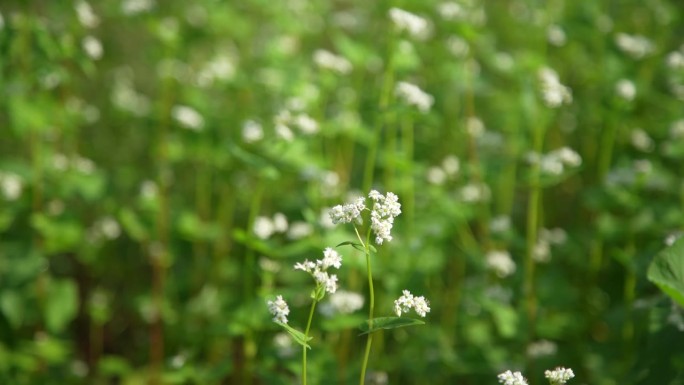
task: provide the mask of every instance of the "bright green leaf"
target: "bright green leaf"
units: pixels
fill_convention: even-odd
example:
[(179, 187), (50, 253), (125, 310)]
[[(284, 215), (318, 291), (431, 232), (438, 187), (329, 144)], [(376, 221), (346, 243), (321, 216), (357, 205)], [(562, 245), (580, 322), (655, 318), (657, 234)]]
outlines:
[(380, 317), (372, 319), (372, 327), (370, 326), (371, 320), (367, 320), (362, 323), (358, 328), (362, 331), (361, 335), (374, 332), (381, 329), (392, 329), (409, 326), (416, 325), (422, 325), (426, 323), (420, 320), (402, 317)]
[(663, 250), (655, 256), (649, 267), (647, 274), (648, 279), (654, 283), (665, 293), (682, 306), (684, 306), (684, 238), (680, 238), (671, 246)]
[(275, 323), (279, 325), (285, 329), (293, 338), (298, 344), (307, 348), (311, 349), (310, 345), (308, 345), (308, 341), (310, 341), (313, 337), (308, 337), (303, 333), (295, 329), (284, 323), (277, 322)]

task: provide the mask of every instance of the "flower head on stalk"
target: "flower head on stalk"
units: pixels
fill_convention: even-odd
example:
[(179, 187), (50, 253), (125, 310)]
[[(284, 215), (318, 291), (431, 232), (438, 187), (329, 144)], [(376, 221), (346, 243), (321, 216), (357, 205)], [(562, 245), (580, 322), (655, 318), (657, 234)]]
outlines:
[(323, 288), (327, 292), (331, 294), (337, 290), (337, 284), (338, 278), (335, 274), (330, 275), (326, 270), (331, 267), (338, 269), (341, 268), (342, 256), (333, 249), (329, 247), (324, 250), (324, 258), (313, 262), (306, 260), (303, 262), (299, 262), (294, 265), (294, 270), (301, 270), (310, 273), (316, 282), (318, 286)]
[(416, 313), (422, 317), (426, 317), (426, 313), (430, 312), (429, 302), (422, 296), (416, 297), (411, 294), (408, 290), (403, 290), (403, 295), (398, 299), (394, 301), (395, 310), (396, 316), (401, 316), (402, 312), (407, 313), (412, 307), (416, 312)]
[(330, 216), (332, 220), (333, 224), (344, 223), (350, 223), (354, 221), (361, 223), (361, 212), (366, 208), (365, 203), (365, 198), (359, 197), (352, 203), (347, 204), (343, 205), (338, 205), (332, 208), (330, 212)]
[(392, 237), (390, 233), (393, 226), (394, 218), (401, 214), (401, 205), (398, 201), (398, 197), (394, 194), (389, 192), (384, 196), (375, 190), (373, 190), (369, 193), (369, 197), (375, 202), (371, 212), (371, 226), (372, 230), (376, 236), (375, 240), (377, 244), (381, 244), (385, 241), (391, 241)]
[(273, 321), (282, 323), (287, 325), (288, 321), (287, 317), (290, 311), (287, 303), (283, 299), (281, 295), (278, 295), (275, 301), (268, 301), (267, 303), (269, 310), (273, 316)]
[(514, 373), (509, 370), (498, 375), (499, 383), (506, 385), (528, 385), (527, 380), (522, 376), (521, 372), (514, 372)]
[(559, 367), (553, 370), (545, 370), (545, 376), (549, 381), (551, 385), (559, 385), (564, 384), (570, 379), (574, 377), (574, 372), (569, 368)]

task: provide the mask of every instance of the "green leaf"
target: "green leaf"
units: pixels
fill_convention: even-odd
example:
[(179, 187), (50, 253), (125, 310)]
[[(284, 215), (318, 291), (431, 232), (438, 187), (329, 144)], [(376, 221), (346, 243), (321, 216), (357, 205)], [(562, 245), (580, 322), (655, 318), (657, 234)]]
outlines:
[(649, 267), (647, 274), (648, 279), (655, 284), (665, 293), (682, 306), (684, 306), (684, 238), (680, 238), (671, 246), (663, 250), (655, 256)]
[[(336, 246), (337, 247), (348, 245), (350, 245), (356, 249), (365, 253), (365, 250), (362, 244), (349, 241), (346, 241), (341, 243)], [(373, 247), (372, 245), (371, 248)]]
[[(367, 320), (362, 323), (359, 328), (362, 332), (360, 335), (371, 333), (381, 329), (392, 329), (409, 326), (416, 325), (422, 325), (426, 323), (420, 320), (403, 317), (378, 317), (371, 320)], [(372, 327), (369, 326), (372, 320)]]
[(51, 282), (47, 296), (47, 301), (45, 311), (46, 323), (49, 330), (56, 333), (63, 331), (70, 321), (71, 322), (76, 315), (78, 310), (78, 304), (79, 300), (76, 285), (72, 280), (56, 280)]
[(311, 340), (313, 337), (308, 337), (303, 333), (293, 328), (286, 324), (278, 322), (274, 322), (284, 328), (293, 338), (297, 343), (306, 348), (311, 349), (307, 342)]

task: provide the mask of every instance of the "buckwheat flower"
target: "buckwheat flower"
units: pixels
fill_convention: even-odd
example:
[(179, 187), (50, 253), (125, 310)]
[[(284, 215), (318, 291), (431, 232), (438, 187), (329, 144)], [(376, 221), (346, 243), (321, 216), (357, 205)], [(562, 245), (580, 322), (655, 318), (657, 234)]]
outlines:
[(550, 25), (547, 29), (547, 39), (549, 43), (553, 45), (558, 47), (563, 46), (566, 42), (566, 35), (563, 29), (559, 26), (554, 24), (555, 25)]
[(343, 75), (351, 72), (352, 68), (352, 64), (345, 58), (323, 49), (319, 49), (314, 52), (313, 59), (315, 63), (318, 67), (336, 72)]
[(484, 124), (480, 118), (473, 116), (467, 118), (465, 125), (466, 131), (471, 137), (476, 138), (480, 137), (484, 134), (485, 130)]
[(469, 44), (462, 38), (458, 36), (453, 35), (448, 38), (446, 42), (446, 46), (449, 52), (457, 58), (461, 59), (466, 58), (470, 50)]
[(540, 228), (540, 238), (554, 245), (559, 245), (564, 244), (567, 240), (567, 235), (566, 231), (561, 228), (554, 228), (550, 229), (544, 228)]
[(385, 241), (392, 241), (391, 231), (393, 224), (394, 218), (398, 216), (401, 212), (401, 205), (398, 201), (398, 197), (394, 194), (389, 192), (384, 196), (375, 190), (372, 190), (369, 194), (369, 196), (374, 202), (371, 212), (371, 228), (376, 236), (375, 242), (380, 245)]
[(94, 13), (92, 8), (89, 3), (84, 1), (80, 1), (75, 4), (75, 9), (79, 21), (84, 27), (89, 28), (94, 28), (99, 24), (99, 20), (98, 16)]
[(581, 165), (582, 161), (581, 156), (577, 152), (572, 149), (568, 147), (563, 147), (556, 150), (552, 151), (551, 155), (558, 157), (561, 161), (565, 165), (572, 167), (576, 167)]
[(430, 312), (430, 309), (428, 301), (422, 296), (418, 296), (420, 297), (414, 297), (413, 303), (413, 307), (415, 311), (418, 315), (422, 317), (426, 317), (426, 313)]
[(291, 338), (289, 334), (285, 332), (281, 332), (276, 334), (273, 339), (273, 345), (275, 346), (278, 356), (285, 358), (290, 357), (294, 355), (295, 351)]
[(511, 227), (511, 220), (509, 216), (505, 215), (501, 215), (493, 218), (492, 219), (489, 225), (491, 232), (496, 233), (503, 233), (509, 231)]
[(201, 114), (194, 109), (188, 106), (182, 105), (177, 105), (172, 108), (171, 113), (174, 119), (183, 127), (190, 130), (195, 131), (201, 131), (204, 126), (204, 119)]
[(627, 101), (631, 101), (635, 98), (636, 94), (636, 88), (635, 84), (631, 81), (627, 79), (620, 79), (616, 85), (616, 91), (619, 96), (623, 99)]
[(272, 224), (273, 222), (273, 228), (274, 232), (283, 233), (287, 232), (288, 226), (288, 221), (286, 216), (282, 213), (276, 213), (275, 215), (274, 213)]
[(269, 217), (260, 216), (255, 219), (253, 227), (253, 231), (256, 236), (261, 239), (267, 239), (271, 237), (275, 231), (273, 222)]
[(394, 7), (389, 10), (389, 16), (398, 31), (406, 31), (413, 37), (420, 40), (426, 38), (429, 33), (429, 25), (427, 20), (414, 14), (398, 8)]
[(684, 139), (684, 119), (680, 119), (672, 123), (669, 130), (669, 136), (673, 139), (677, 140)]
[(548, 240), (540, 238), (537, 242), (533, 248), (532, 253), (532, 258), (537, 262), (541, 263), (545, 263), (549, 262), (551, 257), (550, 250), (550, 245)]
[(0, 173), (0, 190), (4, 196), (6, 200), (10, 201), (14, 201), (18, 199), (21, 195), (23, 190), (23, 183), (20, 177), (13, 173)]
[(413, 306), (413, 295), (407, 290), (403, 290), (403, 294), (401, 297), (394, 301), (394, 306), (395, 312), (399, 317), (403, 313), (407, 313)]
[(674, 69), (680, 69), (684, 68), (684, 53), (679, 51), (676, 51), (669, 53), (666, 58), (666, 63), (669, 68)]
[(317, 265), (315, 262), (312, 262), (308, 260), (303, 261), (305, 262), (299, 262), (294, 265), (294, 269), (296, 270), (300, 270), (311, 273), (316, 269)]
[(447, 175), (443, 169), (438, 167), (430, 167), (427, 171), (426, 177), (429, 183), (435, 185), (443, 185), (447, 178)]
[(488, 252), (485, 258), (486, 266), (491, 270), (495, 272), (498, 277), (504, 278), (513, 274), (516, 270), (516, 265), (507, 251), (501, 251), (493, 250)]
[(508, 370), (498, 375), (499, 384), (507, 385), (528, 385), (528, 382), (524, 378), (520, 372), (512, 372)]
[(294, 138), (294, 134), (290, 128), (286, 125), (282, 124), (276, 124), (275, 127), (275, 131), (277, 136), (282, 139), (288, 142), (290, 142), (295, 139)]
[(541, 84), (542, 97), (545, 104), (549, 107), (556, 108), (564, 104), (568, 104), (572, 102), (572, 94), (570, 89), (561, 83), (556, 72), (548, 67), (544, 67), (539, 72), (539, 77)]
[(542, 157), (539, 164), (540, 170), (543, 174), (550, 175), (561, 175), (564, 170), (563, 162), (559, 158), (559, 157), (546, 155)]
[(540, 340), (532, 343), (528, 346), (526, 351), (528, 356), (533, 357), (537, 357), (550, 356), (556, 354), (557, 350), (557, 346), (554, 342), (547, 340)]
[(294, 240), (301, 239), (312, 234), (313, 232), (313, 227), (308, 223), (300, 221), (296, 221), (291, 224), (288, 231), (287, 236), (290, 239)]
[(126, 15), (131, 16), (149, 11), (155, 6), (155, 0), (124, 0), (121, 6), (122, 12)]
[(283, 299), (281, 295), (278, 295), (275, 301), (268, 301), (267, 304), (269, 308), (270, 313), (274, 316), (273, 321), (282, 323), (287, 325), (288, 321), (287, 317), (290, 311), (288, 305)]
[(672, 246), (677, 240), (683, 236), (683, 232), (674, 232), (669, 234), (668, 234), (664, 240), (664, 244), (667, 246)]
[(83, 174), (87, 174), (87, 175), (91, 174), (95, 171), (96, 167), (95, 163), (91, 160), (77, 155), (71, 160), (72, 167), (78, 171)]
[(242, 128), (242, 138), (245, 143), (253, 143), (259, 141), (263, 139), (264, 135), (263, 129), (261, 124), (253, 120), (248, 120), (243, 123)]
[(294, 123), (299, 129), (303, 133), (309, 135), (316, 134), (319, 130), (319, 126), (318, 122), (308, 115), (306, 114), (298, 114), (294, 119)]
[(574, 373), (573, 373), (572, 369), (561, 367), (559, 367), (551, 371), (547, 370), (545, 372), (545, 377), (549, 380), (551, 385), (557, 385), (564, 384), (570, 379), (574, 377)]
[(314, 270), (312, 274), (317, 283), (324, 287), (326, 292), (333, 294), (337, 289), (337, 283), (338, 279), (336, 275), (329, 275), (327, 272), (319, 270)]
[(407, 82), (400, 81), (396, 84), (395, 91), (395, 95), (406, 103), (417, 107), (420, 111), (424, 113), (429, 111), (434, 102), (434, 98), (429, 94), (425, 92), (415, 85)]
[(333, 310), (338, 313), (343, 314), (350, 314), (362, 308), (364, 304), (364, 297), (360, 294), (347, 291), (341, 290), (336, 292), (330, 296), (329, 302)]
[(633, 146), (637, 149), (644, 152), (651, 152), (655, 146), (652, 138), (642, 129), (636, 128), (631, 131), (630, 136), (630, 140)]
[(449, 155), (443, 159), (442, 163), (442, 167), (445, 172), (450, 176), (452, 176), (458, 173), (460, 169), (460, 162), (458, 158), (453, 155)]
[(324, 251), (324, 257), (321, 263), (321, 268), (326, 269), (332, 267), (339, 269), (341, 267), (342, 257), (338, 252), (328, 246)]
[(94, 60), (98, 60), (102, 58), (103, 52), (103, 48), (101, 43), (98, 39), (93, 36), (85, 36), (82, 41), (82, 46), (84, 50), (89, 57)]
[(344, 223), (349, 223), (353, 221), (356, 221), (360, 223), (361, 219), (360, 215), (362, 211), (366, 208), (365, 204), (365, 200), (362, 196), (355, 201), (355, 202), (343, 205), (338, 205), (332, 208), (329, 214), (333, 224)]
[(463, 202), (470, 203), (477, 203), (484, 202), (488, 201), (491, 195), (490, 189), (487, 185), (482, 183), (478, 184), (474, 183), (471, 183), (464, 186), (460, 189), (458, 193), (460, 198)]
[(650, 54), (654, 49), (652, 42), (646, 37), (639, 35), (631, 35), (624, 33), (618, 33), (615, 38), (615, 41), (618, 48), (634, 59), (640, 59)]
[(440, 16), (445, 20), (451, 21), (456, 20), (461, 17), (465, 16), (465, 12), (461, 5), (455, 2), (450, 1), (441, 3), (437, 6), (437, 10)]

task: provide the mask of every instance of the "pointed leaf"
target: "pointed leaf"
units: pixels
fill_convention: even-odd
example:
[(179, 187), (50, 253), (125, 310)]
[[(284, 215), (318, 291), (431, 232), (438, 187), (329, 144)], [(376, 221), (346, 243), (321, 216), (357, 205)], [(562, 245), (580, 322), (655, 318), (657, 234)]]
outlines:
[(341, 243), (336, 246), (337, 247), (348, 245), (350, 245), (356, 249), (360, 251), (365, 252), (365, 250), (362, 244), (349, 241), (346, 241)]
[(663, 250), (655, 256), (649, 267), (647, 275), (648, 279), (654, 283), (665, 293), (682, 306), (684, 306), (684, 238), (680, 238), (671, 246)]
[(303, 333), (293, 328), (286, 324), (278, 322), (274, 322), (284, 328), (293, 338), (297, 343), (309, 349), (311, 349), (307, 342), (311, 340), (313, 337), (308, 337)]
[(360, 325), (359, 324), (359, 328), (362, 332), (360, 335), (371, 333), (381, 329), (392, 329), (409, 326), (416, 325), (422, 325), (426, 322), (419, 320), (410, 318), (402, 317), (379, 317), (372, 319), (372, 328), (370, 325), (371, 320), (367, 320)]

